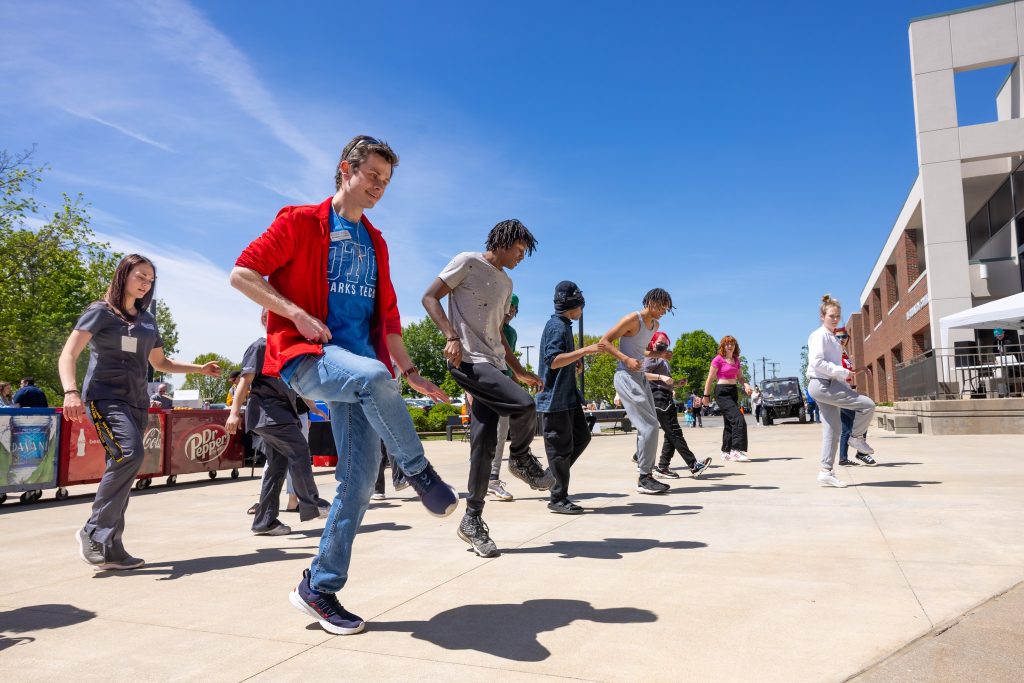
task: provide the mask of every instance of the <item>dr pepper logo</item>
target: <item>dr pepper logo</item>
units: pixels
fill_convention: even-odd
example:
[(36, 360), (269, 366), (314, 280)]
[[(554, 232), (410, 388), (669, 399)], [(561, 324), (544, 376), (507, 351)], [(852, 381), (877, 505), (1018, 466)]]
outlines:
[(215, 460), (225, 453), (230, 437), (221, 425), (209, 424), (201, 427), (188, 434), (184, 441), (184, 449), (187, 459), (194, 461), (204, 463)]

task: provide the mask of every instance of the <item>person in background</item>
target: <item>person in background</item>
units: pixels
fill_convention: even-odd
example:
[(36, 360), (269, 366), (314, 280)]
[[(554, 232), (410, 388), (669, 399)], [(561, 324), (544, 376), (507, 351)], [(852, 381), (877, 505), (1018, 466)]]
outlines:
[(658, 420), (664, 435), (664, 439), (659, 460), (653, 471), (656, 478), (676, 479), (680, 476), (669, 467), (673, 454), (678, 451), (694, 478), (698, 478), (712, 461), (710, 457), (698, 462), (694, 454), (688, 447), (680, 426), (673, 387), (680, 383), (685, 384), (685, 378), (674, 380), (671, 376), (670, 360), (672, 356), (669, 337), (660, 331), (655, 333), (648, 345), (648, 354), (644, 361), (644, 372), (651, 385)]
[[(153, 407), (165, 409), (171, 409), (173, 406), (173, 401), (171, 397), (166, 395), (168, 386), (165, 382), (158, 385), (157, 390), (150, 398), (150, 407)], [(204, 406), (204, 408), (209, 406)]]
[(10, 408), (15, 407), (13, 400), (12, 388), (9, 382), (3, 381), (5, 382), (0, 382), (0, 408)]
[(40, 388), (36, 386), (33, 377), (26, 377), (21, 380), (21, 384), (19, 389), (13, 396), (12, 400), (15, 407), (24, 408), (48, 408), (48, 403), (45, 394)]
[(873, 400), (854, 391), (850, 386), (854, 381), (854, 368), (844, 367), (842, 360), (842, 346), (835, 334), (841, 315), (841, 304), (827, 293), (822, 299), (819, 311), (822, 324), (808, 337), (808, 365), (807, 374), (809, 390), (821, 409), (823, 421), (820, 469), (817, 479), (820, 484), (840, 488), (846, 487), (846, 483), (837, 478), (834, 470), (837, 447), (842, 430), (841, 409), (846, 408), (854, 410), (854, 419), (848, 443), (859, 452), (873, 455), (874, 451), (866, 442), (866, 432), (875, 408)]
[[(859, 452), (855, 455), (856, 461), (848, 459), (848, 444), (855, 417), (854, 409), (842, 408), (840, 413), (842, 428), (842, 432), (840, 436), (838, 453), (840, 466), (851, 466), (856, 465), (858, 461), (868, 466), (876, 466), (877, 462), (871, 455)], [(835, 335), (843, 347), (842, 361), (843, 367), (848, 370), (853, 370), (853, 362), (848, 353), (849, 334), (846, 328), (841, 326), (836, 328)], [(851, 382), (849, 387), (856, 391), (856, 384)]]
[(755, 419), (755, 423), (760, 424), (762, 407), (762, 395), (760, 389), (755, 385), (751, 394), (751, 406), (752, 404)]
[[(508, 437), (510, 420), (509, 416), (500, 416), (498, 423), (497, 445), (491, 467), (490, 478), (488, 484), (488, 494), (499, 500), (508, 502), (513, 500), (513, 496), (505, 487), (505, 482), (500, 480), (500, 473), (502, 462), (504, 458), (505, 443)], [(519, 297), (513, 292), (509, 311), (506, 315), (502, 329), (503, 336), (514, 354), (516, 350), (518, 332), (510, 325), (511, 321), (517, 316), (519, 308)], [(512, 372), (510, 368), (506, 368), (504, 372), (507, 376), (512, 377)]]
[(703, 406), (710, 405), (710, 392), (712, 383), (716, 383), (715, 398), (724, 419), (722, 450), (724, 460), (745, 462), (749, 461), (746, 452), (748, 445), (746, 421), (738, 405), (738, 387), (742, 385), (744, 392), (749, 395), (752, 391), (750, 385), (745, 382), (740, 361), (740, 348), (737, 340), (729, 334), (720, 339), (719, 352), (712, 361), (702, 399)]
[(702, 403), (701, 398), (694, 390), (690, 397), (689, 403), (694, 427), (703, 427), (702, 420)]
[[(148, 422), (147, 378), (149, 366), (161, 373), (197, 373), (217, 377), (221, 370), (215, 361), (200, 365), (177, 362), (166, 357), (155, 317), (147, 310), (152, 300), (156, 271), (152, 262), (144, 256), (132, 254), (120, 260), (103, 299), (89, 305), (76, 323), (61, 352), (58, 364), (64, 395), (63, 418), (72, 422), (82, 422), (87, 412), (106, 451), (106, 467), (95, 495), (89, 520), (76, 533), (81, 558), (95, 569), (135, 569), (145, 565), (144, 560), (131, 556), (122, 543), (126, 510), (132, 485), (144, 459), (143, 433)], [(82, 390), (77, 389), (76, 362), (87, 344), (90, 348), (90, 359)]]
[(813, 423), (821, 423), (820, 415), (820, 411), (817, 403), (811, 395), (808, 387), (805, 391), (805, 395), (807, 406), (807, 420)]
[(237, 387), (241, 374), (240, 370), (234, 370), (229, 373), (228, 377), (230, 384), (225, 400), (225, 404), (229, 407), (232, 405)]

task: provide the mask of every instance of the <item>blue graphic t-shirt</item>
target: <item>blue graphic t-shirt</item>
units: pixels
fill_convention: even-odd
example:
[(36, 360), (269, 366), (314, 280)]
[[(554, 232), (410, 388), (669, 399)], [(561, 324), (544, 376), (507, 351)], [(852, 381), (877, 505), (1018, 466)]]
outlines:
[(370, 325), (374, 310), (377, 284), (377, 268), (374, 250), (369, 233), (361, 221), (352, 223), (331, 210), (331, 232), (327, 266), (328, 292), (328, 314), (326, 323), (332, 334), (330, 343), (362, 356), (376, 358), (376, 352), (370, 340)]

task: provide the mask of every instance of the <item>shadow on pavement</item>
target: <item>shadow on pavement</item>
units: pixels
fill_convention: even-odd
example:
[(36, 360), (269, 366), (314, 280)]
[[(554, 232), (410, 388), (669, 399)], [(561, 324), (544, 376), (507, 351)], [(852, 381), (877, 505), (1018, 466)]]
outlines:
[(774, 457), (772, 458), (751, 458), (749, 462), (760, 462), (781, 461), (785, 461), (802, 460), (806, 458), (800, 457)]
[(34, 642), (34, 637), (11, 637), (7, 634), (14, 634), (61, 628), (89, 621), (97, 616), (95, 612), (81, 609), (68, 604), (44, 604), (28, 607), (22, 607), (0, 613), (0, 651), (12, 646)]
[(861, 487), (892, 487), (915, 488), (924, 485), (934, 485), (944, 483), (940, 481), (894, 480), (893, 480), (891, 481), (867, 482), (859, 482), (854, 485)]
[[(653, 503), (629, 503), (625, 505), (615, 505), (595, 509), (593, 514), (615, 514), (620, 515), (625, 514), (640, 517), (670, 515), (674, 513), (678, 515), (689, 514), (697, 514), (691, 511), (703, 510), (703, 506), (657, 504)], [(691, 512), (675, 512), (677, 511), (689, 511)]]
[(447, 650), (472, 650), (513, 661), (538, 662), (547, 659), (552, 653), (538, 641), (539, 634), (567, 626), (578, 620), (609, 624), (651, 623), (657, 620), (657, 615), (648, 610), (629, 607), (595, 609), (589, 602), (561, 599), (538, 599), (516, 604), (465, 605), (444, 611), (425, 621), (367, 622), (367, 631), (410, 633), (413, 638), (426, 641)]
[[(356, 534), (372, 533), (379, 531), (403, 531), (411, 529), (413, 527), (402, 524), (397, 524), (393, 522), (381, 522), (383, 523), (365, 524), (361, 525)], [(292, 532), (288, 537), (292, 537), (321, 538), (323, 531), (322, 527), (315, 529), (306, 529)]]
[(912, 465), (919, 465), (924, 464), (919, 462), (879, 462), (873, 467), (896, 467)]
[(695, 486), (671, 489), (671, 493), (695, 493), (724, 491), (747, 490), (775, 490), (779, 488), (775, 486), (757, 486), (737, 484), (736, 485), (728, 484), (712, 486), (705, 487)]
[(94, 578), (103, 578), (132, 575), (152, 575), (159, 576), (158, 581), (173, 580), (192, 575), (265, 563), (314, 557), (309, 553), (286, 552), (280, 548), (262, 548), (253, 553), (241, 555), (229, 555), (206, 557), (177, 561), (150, 563), (139, 569), (127, 571), (105, 570), (94, 573)]
[(682, 550), (707, 547), (707, 543), (692, 541), (677, 541), (663, 542), (656, 539), (630, 538), (607, 538), (602, 541), (555, 541), (545, 546), (501, 549), (501, 554), (555, 554), (564, 559), (582, 558), (595, 559), (622, 559), (625, 554), (637, 553), (659, 548), (677, 550)]

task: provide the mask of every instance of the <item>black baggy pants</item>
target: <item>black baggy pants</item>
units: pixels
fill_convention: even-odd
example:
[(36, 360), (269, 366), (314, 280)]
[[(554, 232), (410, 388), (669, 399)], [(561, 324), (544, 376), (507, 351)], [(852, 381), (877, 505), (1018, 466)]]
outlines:
[(535, 434), (536, 422), (536, 407), (533, 399), (518, 383), (491, 364), (462, 362), (457, 368), (449, 364), (449, 369), (456, 382), (472, 396), (470, 428), (470, 468), (468, 486), (467, 514), (478, 516), (482, 514), (486, 497), (492, 463), (497, 443), (498, 422), (500, 417), (508, 416), (510, 420), (510, 461), (530, 457), (530, 444)]
[(658, 391), (654, 393), (656, 412), (658, 420), (664, 434), (664, 440), (658, 463), (658, 468), (668, 468), (674, 452), (679, 452), (688, 467), (692, 470), (696, 463), (696, 457), (689, 448), (684, 437), (678, 418), (678, 411), (672, 393)]
[(734, 450), (745, 452), (748, 448), (747, 431), (746, 423), (737, 403), (738, 390), (736, 385), (728, 385), (718, 384), (716, 390), (716, 399), (724, 420), (724, 425), (722, 445), (722, 452), (728, 452)]
[(253, 530), (268, 529), (278, 519), (281, 489), (285, 479), (286, 471), (290, 471), (294, 490), (298, 501), (298, 509), (301, 521), (317, 518), (319, 514), (318, 501), (319, 495), (313, 476), (309, 446), (301, 428), (301, 424), (297, 418), (293, 424), (279, 424), (256, 427), (252, 431), (263, 440), (267, 461), (267, 467), (263, 478), (260, 496), (252, 526)]
[(550, 490), (550, 502), (557, 502), (567, 500), (570, 474), (570, 469), (591, 441), (591, 433), (581, 405), (569, 410), (543, 413), (543, 433), (545, 449), (550, 469), (556, 481)]

